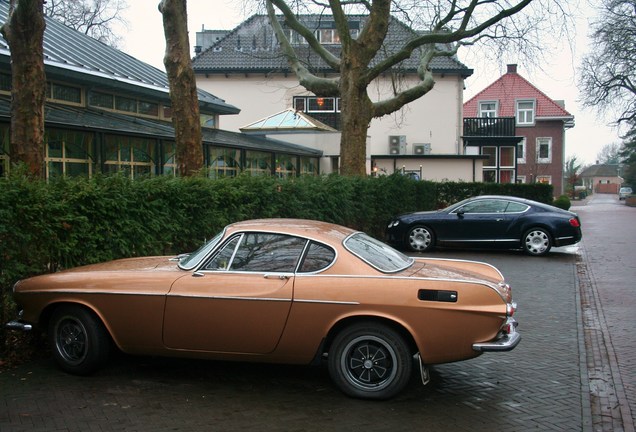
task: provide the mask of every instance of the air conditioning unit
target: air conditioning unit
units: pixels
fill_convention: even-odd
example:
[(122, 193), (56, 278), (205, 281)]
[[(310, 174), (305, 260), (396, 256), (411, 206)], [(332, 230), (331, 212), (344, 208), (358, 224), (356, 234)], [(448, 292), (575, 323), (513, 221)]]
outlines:
[(416, 155), (430, 155), (431, 153), (431, 144), (429, 143), (417, 143), (413, 144), (413, 154)]
[(406, 154), (406, 136), (402, 135), (397, 136), (389, 136), (389, 154)]

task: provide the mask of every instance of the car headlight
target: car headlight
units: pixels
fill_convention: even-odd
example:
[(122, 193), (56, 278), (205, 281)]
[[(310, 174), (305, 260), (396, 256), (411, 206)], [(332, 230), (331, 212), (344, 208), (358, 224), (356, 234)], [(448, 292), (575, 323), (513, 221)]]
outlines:
[(388, 228), (392, 228), (398, 226), (399, 224), (399, 220), (395, 220), (393, 221), (392, 221), (388, 224)]

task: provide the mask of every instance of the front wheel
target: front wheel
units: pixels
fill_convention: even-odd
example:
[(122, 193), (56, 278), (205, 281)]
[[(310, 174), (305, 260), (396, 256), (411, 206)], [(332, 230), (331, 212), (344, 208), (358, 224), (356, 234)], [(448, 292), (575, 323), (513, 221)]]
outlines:
[(423, 252), (428, 251), (432, 249), (434, 245), (434, 235), (432, 231), (428, 228), (423, 226), (416, 226), (408, 231), (407, 240), (407, 246), (409, 250), (417, 252)]
[(107, 360), (110, 344), (109, 337), (101, 322), (88, 310), (79, 306), (62, 306), (55, 310), (51, 318), (48, 335), (54, 358), (61, 369), (67, 372), (79, 375), (86, 375), (95, 371)]
[(337, 335), (329, 352), (328, 361), (328, 366), (331, 377), (338, 388), (349, 396), (367, 399), (387, 399), (393, 397), (405, 388), (411, 378), (412, 370), (412, 363), (408, 347), (403, 337), (395, 331), (385, 325), (373, 323), (361, 323), (347, 328)]
[(539, 228), (534, 228), (528, 231), (527, 231), (522, 240), (525, 252), (533, 256), (539, 256), (547, 254), (550, 250), (552, 246), (551, 238), (549, 233), (543, 229)]

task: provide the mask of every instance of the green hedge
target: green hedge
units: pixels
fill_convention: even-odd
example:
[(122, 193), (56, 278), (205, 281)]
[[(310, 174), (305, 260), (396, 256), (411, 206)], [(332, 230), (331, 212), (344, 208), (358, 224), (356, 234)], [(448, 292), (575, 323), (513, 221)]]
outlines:
[[(270, 177), (241, 177), (220, 179), (159, 177), (133, 181), (120, 176), (36, 181), (19, 174), (0, 179), (0, 324), (14, 317), (15, 310), (10, 294), (12, 285), (21, 278), (85, 264), (132, 256), (175, 254), (193, 250), (230, 222), (254, 218), (289, 217), (325, 220), (362, 230), (381, 239), (386, 225), (392, 215), (418, 210), (434, 210), (470, 196), (485, 194), (517, 195), (545, 202), (552, 202), (552, 187), (547, 185), (510, 185), (475, 183), (422, 182), (398, 175), (370, 178), (353, 178), (337, 176), (305, 177), (284, 180)], [(3, 328), (0, 332), (0, 356), (7, 343)]]

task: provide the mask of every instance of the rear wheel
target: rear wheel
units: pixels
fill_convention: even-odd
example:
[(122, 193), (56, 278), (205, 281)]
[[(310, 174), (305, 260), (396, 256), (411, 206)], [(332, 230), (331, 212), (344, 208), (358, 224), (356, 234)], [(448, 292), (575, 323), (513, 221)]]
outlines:
[(550, 250), (552, 246), (552, 243), (550, 235), (547, 231), (541, 228), (533, 228), (525, 233), (522, 241), (525, 252), (534, 256), (539, 256), (547, 254)]
[(404, 389), (411, 377), (412, 371), (412, 363), (407, 344), (401, 335), (385, 325), (368, 322), (355, 325), (347, 328), (337, 335), (329, 352), (328, 361), (329, 371), (332, 379), (339, 389), (349, 396), (367, 399), (386, 399), (394, 396)]
[(428, 251), (432, 249), (434, 245), (434, 235), (432, 231), (428, 228), (423, 226), (417, 226), (412, 228), (408, 231), (407, 240), (407, 247), (412, 251), (421, 252)]
[(108, 358), (110, 343), (109, 337), (101, 322), (88, 310), (79, 306), (70, 305), (60, 307), (55, 310), (51, 318), (48, 335), (53, 355), (60, 368), (67, 372), (80, 375), (87, 375), (98, 369)]

